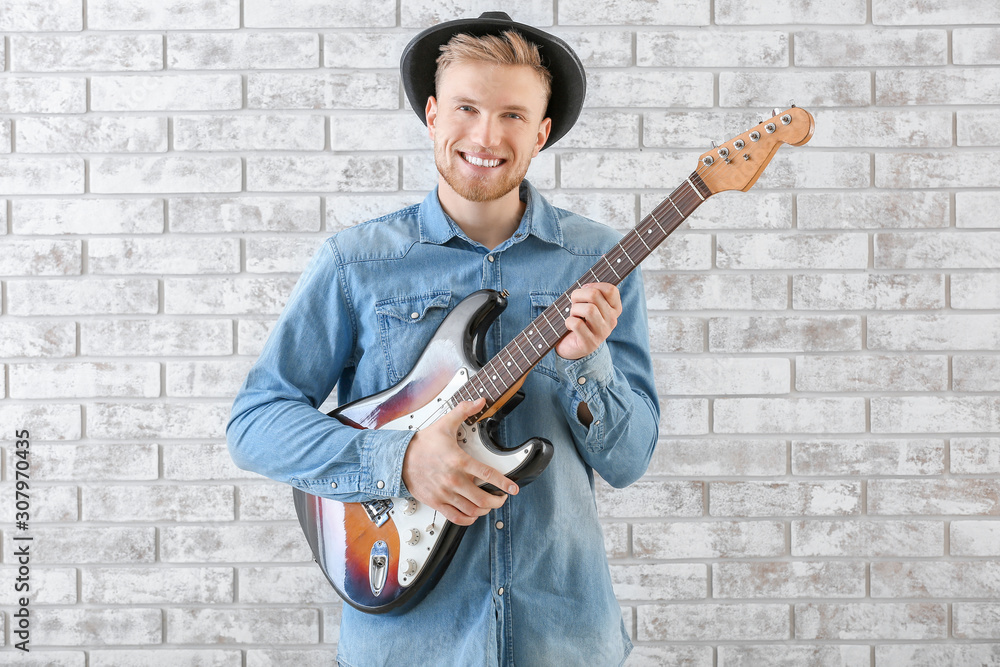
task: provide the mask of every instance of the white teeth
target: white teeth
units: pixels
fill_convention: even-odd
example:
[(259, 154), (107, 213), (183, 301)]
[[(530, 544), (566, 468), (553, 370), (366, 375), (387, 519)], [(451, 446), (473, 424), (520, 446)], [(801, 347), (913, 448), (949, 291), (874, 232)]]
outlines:
[(486, 167), (496, 167), (501, 163), (501, 159), (484, 160), (474, 156), (466, 154), (462, 154), (463, 158), (470, 163), (477, 166)]

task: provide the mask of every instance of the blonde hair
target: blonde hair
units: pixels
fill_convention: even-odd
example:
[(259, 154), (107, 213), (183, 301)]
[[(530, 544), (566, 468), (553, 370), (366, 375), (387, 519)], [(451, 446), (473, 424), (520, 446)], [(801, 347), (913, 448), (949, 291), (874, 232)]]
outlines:
[(477, 37), (467, 34), (457, 34), (440, 48), (441, 53), (436, 61), (435, 88), (439, 84), (443, 71), (453, 64), (464, 62), (483, 62), (501, 65), (523, 65), (532, 68), (539, 76), (542, 82), (546, 101), (550, 98), (552, 73), (543, 65), (538, 46), (527, 40), (517, 31), (509, 30), (499, 35), (485, 35)]

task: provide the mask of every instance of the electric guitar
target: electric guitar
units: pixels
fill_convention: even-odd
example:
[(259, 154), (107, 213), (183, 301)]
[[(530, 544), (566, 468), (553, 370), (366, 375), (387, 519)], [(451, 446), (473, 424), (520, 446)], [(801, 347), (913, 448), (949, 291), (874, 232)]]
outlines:
[[(460, 446), (471, 456), (491, 466), (522, 486), (536, 478), (550, 461), (554, 447), (547, 441), (535, 437), (516, 447), (504, 450), (493, 435), (498, 423), (523, 397), (519, 389), (531, 369), (568, 333), (564, 323), (573, 290), (590, 281), (618, 284), (708, 197), (727, 190), (750, 190), (782, 144), (801, 145), (811, 139), (815, 121), (809, 112), (794, 106), (700, 156), (698, 168), (583, 276), (487, 362), (483, 345), (487, 330), (506, 305), (507, 294), (483, 289), (465, 298), (447, 315), (407, 376), (387, 390), (343, 406), (328, 414), (345, 424), (358, 429), (420, 430), (463, 401), (486, 397), (484, 410), (464, 422), (457, 436)], [(315, 557), (326, 577), (345, 601), (364, 612), (377, 613), (414, 604), (437, 582), (455, 552), (466, 528), (447, 522), (439, 513), (412, 498), (378, 499), (366, 502), (344, 503), (293, 489), (297, 517)], [(481, 481), (480, 486), (491, 492), (499, 492)]]

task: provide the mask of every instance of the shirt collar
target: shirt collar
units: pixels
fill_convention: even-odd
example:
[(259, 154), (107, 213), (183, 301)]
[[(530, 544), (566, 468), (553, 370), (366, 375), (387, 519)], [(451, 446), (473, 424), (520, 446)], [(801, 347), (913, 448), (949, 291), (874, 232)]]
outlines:
[[(558, 211), (525, 179), (521, 184), (519, 191), (521, 200), (527, 203), (523, 217), (512, 239), (504, 243), (502, 247), (521, 240), (527, 235), (531, 235), (543, 241), (563, 246), (563, 238)], [(444, 212), (437, 195), (439, 189), (435, 187), (427, 196), (419, 207), (419, 224), (420, 242), (442, 245), (454, 237), (469, 240), (456, 223)]]

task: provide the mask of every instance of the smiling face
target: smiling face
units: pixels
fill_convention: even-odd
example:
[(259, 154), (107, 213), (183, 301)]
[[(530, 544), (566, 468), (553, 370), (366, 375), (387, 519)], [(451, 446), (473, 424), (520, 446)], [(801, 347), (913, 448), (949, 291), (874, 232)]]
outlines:
[(437, 86), (437, 97), (429, 98), (426, 109), (428, 129), (434, 144), (435, 162), (440, 175), (440, 189), (448, 188), (470, 202), (489, 202), (502, 198), (520, 185), (533, 158), (545, 144), (550, 130), (550, 119), (543, 118), (547, 103), (546, 91), (540, 76), (527, 65), (499, 65), (472, 61), (452, 64), (442, 73)]

